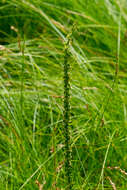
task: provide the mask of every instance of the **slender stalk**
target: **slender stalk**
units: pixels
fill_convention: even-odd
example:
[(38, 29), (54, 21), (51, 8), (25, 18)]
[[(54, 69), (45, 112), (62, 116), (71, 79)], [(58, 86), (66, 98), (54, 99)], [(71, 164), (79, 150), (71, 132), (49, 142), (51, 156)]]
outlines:
[(67, 188), (65, 189), (70, 190), (72, 189), (71, 178), (71, 159), (70, 142), (70, 135), (69, 131), (70, 115), (70, 87), (69, 78), (70, 80), (69, 75), (70, 65), (68, 61), (69, 56), (69, 52), (68, 48), (69, 48), (70, 39), (69, 38), (65, 46), (64, 64), (64, 116), (63, 120), (64, 130), (65, 146), (65, 172), (67, 187)]
[(24, 38), (22, 49), (21, 47), (22, 58), (22, 62), (21, 75), (21, 95), (20, 99), (21, 107), (21, 114), (23, 118), (23, 109), (24, 97), (23, 93), (24, 89), (24, 67), (25, 57), (24, 52), (25, 44), (25, 40)]

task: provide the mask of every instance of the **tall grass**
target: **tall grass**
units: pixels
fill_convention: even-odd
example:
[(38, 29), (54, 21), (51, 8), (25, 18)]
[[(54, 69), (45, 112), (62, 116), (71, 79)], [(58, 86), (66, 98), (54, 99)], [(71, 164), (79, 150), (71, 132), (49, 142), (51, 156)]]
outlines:
[[(127, 189), (126, 176), (126, 153), (127, 139), (126, 135), (127, 129), (127, 100), (126, 96), (127, 88), (126, 65), (126, 26), (127, 18), (126, 1), (122, 0), (113, 1), (109, 0), (89, 0), (91, 1), (73, 0), (68, 1), (48, 0), (44, 1), (38, 0), (9, 0), (0, 2), (0, 107), (0, 190), (27, 189), (39, 189), (40, 186), (44, 189), (61, 189), (72, 188), (66, 185), (71, 184), (75, 190), (113, 189), (115, 183), (115, 188), (123, 190)], [(64, 45), (68, 40), (68, 33), (70, 33), (73, 23), (76, 23), (77, 30), (72, 33), (73, 42), (63, 51)], [(71, 76), (69, 79), (68, 72), (64, 73), (68, 76), (63, 83), (63, 63), (66, 64), (65, 70), (70, 69), (67, 65), (71, 63)], [(66, 82), (66, 91), (63, 98), (63, 90), (64, 82)], [(71, 127), (67, 127), (69, 124), (69, 117), (71, 117)], [(67, 121), (65, 111), (74, 113), (67, 114)], [(23, 50), (19, 49), (19, 40)], [(65, 131), (63, 132), (62, 123), (64, 123)], [(69, 105), (71, 100), (71, 112)], [(71, 88), (68, 86), (70, 80)], [(72, 158), (70, 158), (70, 152), (71, 150)], [(111, 168), (120, 168), (119, 170)], [(25, 37), (25, 46), (24, 43), (24, 35)], [(65, 143), (65, 135), (67, 140)]]

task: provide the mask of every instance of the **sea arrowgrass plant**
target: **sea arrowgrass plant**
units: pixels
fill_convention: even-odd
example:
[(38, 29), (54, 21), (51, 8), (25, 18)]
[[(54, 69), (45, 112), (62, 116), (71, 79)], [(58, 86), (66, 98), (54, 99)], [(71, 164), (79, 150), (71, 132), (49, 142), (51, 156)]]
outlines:
[[(100, 1), (76, 0), (69, 1), (47, 0), (48, 1), (34, 0), (7, 0), (0, 3), (0, 63), (0, 146), (0, 190), (27, 189), (39, 189), (37, 183), (43, 184), (46, 183), (42, 189), (47, 190), (66, 189), (83, 190), (96, 189), (99, 183), (98, 189), (112, 189), (112, 182), (116, 185), (116, 189), (126, 190), (127, 186), (125, 174), (121, 173), (117, 170), (112, 170), (107, 167), (115, 167), (124, 168), (127, 173), (126, 161), (127, 133), (127, 83), (126, 66), (127, 30), (126, 26), (127, 4), (125, 0), (118, 1), (104, 0)], [(68, 55), (67, 60), (70, 64), (70, 87), (70, 117), (73, 110), (73, 117), (70, 118), (72, 124), (68, 123), (69, 139), (70, 160), (70, 177), (72, 188), (65, 183), (65, 159), (62, 154), (65, 154), (64, 137), (64, 127), (60, 125), (63, 120), (63, 107), (61, 104), (62, 99), (61, 93), (63, 89), (61, 78), (61, 73), (63, 76), (63, 64), (66, 53), (62, 42), (67, 40), (66, 34), (68, 34), (73, 22), (77, 22), (77, 30), (72, 37), (74, 40), (72, 46), (68, 44)], [(19, 31), (21, 38), (21, 47), (23, 51), (23, 37), (25, 34), (25, 43), (24, 60), (22, 52), (18, 46), (18, 37), (16, 33), (12, 31), (11, 26), (15, 26)], [(116, 69), (117, 79), (114, 86), (112, 86), (115, 76), (114, 70), (118, 61), (120, 69)], [(121, 28), (119, 22), (119, 8), (121, 8)], [(121, 34), (118, 38), (118, 24), (121, 29)], [(21, 90), (23, 94), (23, 101), (21, 101)], [(116, 49), (118, 41), (120, 46)], [(22, 73), (22, 66), (24, 66), (24, 70)], [(61, 64), (62, 62), (62, 74), (61, 71)], [(116, 54), (119, 60), (116, 59)]]
[(65, 44), (64, 61), (64, 110), (63, 123), (64, 129), (65, 147), (65, 175), (67, 186), (66, 190), (70, 190), (72, 189), (71, 176), (71, 158), (70, 141), (70, 133), (69, 129), (70, 123), (70, 76), (69, 78), (70, 65), (68, 60), (70, 56), (69, 53), (69, 47), (70, 45), (72, 32), (67, 36), (67, 40)]

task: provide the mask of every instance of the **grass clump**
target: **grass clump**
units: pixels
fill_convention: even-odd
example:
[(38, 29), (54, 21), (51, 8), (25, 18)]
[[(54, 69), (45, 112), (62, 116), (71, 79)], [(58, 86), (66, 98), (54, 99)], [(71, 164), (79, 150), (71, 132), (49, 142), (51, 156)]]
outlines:
[[(123, 0), (119, 1), (103, 0), (88, 1), (76, 0), (67, 1), (49, 0), (44, 1), (38, 0), (7, 0), (0, 2), (0, 98), (1, 105), (0, 110), (0, 178), (1, 190), (41, 189), (67, 189), (67, 183), (72, 184), (74, 190), (114, 189), (113, 188), (124, 190), (127, 188), (126, 177), (126, 152), (127, 140), (126, 136), (127, 128), (127, 101), (126, 94), (127, 90), (126, 63), (126, 27), (127, 3)], [(71, 42), (63, 52), (64, 45), (68, 40), (68, 33), (70, 33), (73, 23), (76, 23), (76, 30), (71, 34), (72, 44)], [(66, 80), (63, 81), (63, 62), (66, 70), (70, 69), (68, 64), (72, 63), (71, 66), (71, 78), (66, 71)], [(66, 90), (63, 98), (63, 90), (64, 82), (66, 83)], [(71, 125), (68, 121), (71, 114)], [(71, 111), (69, 103), (71, 100)], [(71, 84), (71, 89), (69, 86), (69, 81)], [(67, 179), (65, 177), (65, 167)], [(65, 131), (63, 131), (63, 122)]]

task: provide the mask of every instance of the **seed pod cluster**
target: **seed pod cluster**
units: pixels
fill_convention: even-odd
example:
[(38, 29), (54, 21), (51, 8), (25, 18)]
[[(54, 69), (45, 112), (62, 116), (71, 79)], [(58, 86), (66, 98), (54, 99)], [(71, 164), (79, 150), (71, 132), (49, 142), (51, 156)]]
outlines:
[(70, 38), (69, 37), (65, 45), (64, 58), (64, 100), (64, 113), (63, 122), (64, 130), (65, 146), (64, 148), (65, 152), (65, 171), (67, 186), (66, 190), (70, 190), (72, 189), (71, 178), (71, 159), (70, 142), (70, 134), (69, 130), (70, 122), (70, 92), (70, 79), (69, 77), (70, 65), (68, 60), (70, 56), (69, 53)]

